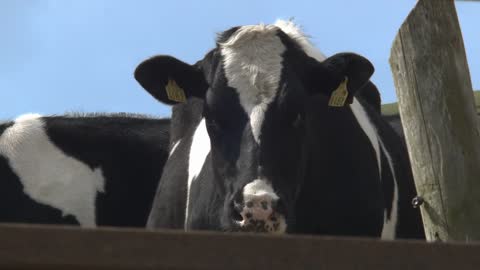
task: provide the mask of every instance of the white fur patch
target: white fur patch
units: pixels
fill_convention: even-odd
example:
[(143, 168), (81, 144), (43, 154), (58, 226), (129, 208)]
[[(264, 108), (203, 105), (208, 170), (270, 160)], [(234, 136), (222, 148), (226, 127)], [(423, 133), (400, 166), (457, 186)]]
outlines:
[(292, 20), (287, 20), (289, 21), (279, 19), (273, 24), (278, 27), (291, 38), (297, 42), (300, 45), (307, 55), (321, 62), (326, 59), (325, 55), (316, 48), (311, 42), (308, 36), (304, 33), (299, 25), (295, 24)]
[(180, 139), (176, 142), (175, 142), (171, 150), (170, 151), (169, 156), (171, 156), (174, 152), (180, 143), (181, 141), (181, 139)]
[(366, 114), (365, 110), (355, 97), (350, 107), (354, 115), (362, 129), (365, 133), (369, 139), (374, 149), (376, 154), (379, 174), (381, 178), (381, 162), (380, 149), (378, 137), (377, 133), (375, 128), (369, 119), (367, 114)]
[(23, 185), (25, 194), (37, 202), (59, 209), (65, 215), (71, 215), (75, 217), (81, 226), (92, 227), (96, 226), (95, 203), (97, 192), (104, 192), (105, 182), (101, 168), (92, 169), (82, 162), (66, 155), (50, 141), (45, 131), (44, 122), (39, 114), (29, 114), (18, 117), (15, 121), (14, 125), (6, 129), (0, 137), (0, 154), (4, 155)]
[(396, 235), (396, 229), (398, 218), (398, 185), (394, 168), (393, 162), (390, 155), (387, 151), (382, 141), (378, 140), (380, 141), (381, 148), (386, 157), (389, 164), (390, 171), (391, 171), (394, 184), (394, 192), (392, 200), (392, 206), (391, 215), (387, 217), (387, 210), (384, 211), (384, 222), (381, 237), (381, 239), (386, 239), (390, 240), (395, 239)]
[(206, 126), (205, 118), (202, 118), (193, 135), (191, 147), (189, 155), (188, 174), (187, 191), (187, 195), (185, 217), (184, 227), (187, 229), (187, 222), (189, 213), (190, 193), (191, 186), (196, 177), (200, 174), (204, 164), (207, 156), (211, 149), (210, 140)]
[(277, 35), (278, 27), (271, 25), (254, 25), (250, 26), (244, 26), (237, 30), (227, 42), (221, 44), (221, 53), (224, 59), (224, 67), (229, 86), (233, 88), (238, 92), (241, 104), (245, 111), (250, 117), (250, 123), (254, 137), (257, 143), (260, 143), (260, 134), (265, 112), (270, 104), (274, 99), (278, 90), (282, 67), (283, 54), (286, 49), (279, 37)]

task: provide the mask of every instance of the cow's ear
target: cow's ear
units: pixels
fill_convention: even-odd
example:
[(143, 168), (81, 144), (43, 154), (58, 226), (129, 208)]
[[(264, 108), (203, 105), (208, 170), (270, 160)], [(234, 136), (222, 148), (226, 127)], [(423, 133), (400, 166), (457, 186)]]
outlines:
[(346, 104), (351, 104), (356, 93), (366, 85), (374, 71), (374, 68), (371, 62), (367, 59), (359, 55), (351, 53), (341, 53), (330, 57), (318, 64), (315, 68), (311, 70), (309, 75), (310, 81), (313, 85), (310, 89), (317, 93), (320, 92), (330, 97), (329, 106), (340, 107)]
[(203, 98), (208, 88), (208, 85), (204, 77), (202, 70), (196, 66), (190, 65), (170, 56), (163, 55), (159, 55), (146, 60), (139, 64), (135, 70), (134, 75), (135, 79), (139, 82), (141, 86), (160, 102), (167, 104), (175, 104), (185, 102), (187, 98), (193, 96)]

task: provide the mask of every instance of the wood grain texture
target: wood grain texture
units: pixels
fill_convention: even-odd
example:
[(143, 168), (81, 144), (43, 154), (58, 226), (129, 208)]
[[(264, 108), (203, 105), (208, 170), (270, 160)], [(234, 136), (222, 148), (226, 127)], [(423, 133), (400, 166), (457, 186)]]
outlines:
[(142, 270), (147, 269), (226, 269), (230, 270), (261, 269), (289, 270), (294, 269), (333, 269), (337, 270), (358, 269), (382, 270), (429, 269), (449, 269), (476, 270), (480, 269), (480, 244), (432, 244), (416, 241), (382, 241), (370, 239), (358, 239), (298, 236), (274, 236), (247, 234), (226, 234), (203, 232), (155, 231), (104, 228), (98, 229), (82, 229), (74, 227), (60, 227), (13, 225), (0, 225), (0, 269), (69, 269), (73, 270), (122, 269)]
[(390, 63), (399, 100), (399, 110), (402, 120), (418, 194), (426, 200), (421, 209), (428, 240), (458, 240), (467, 241), (480, 239), (480, 140), (472, 88), (463, 41), (453, 0), (420, 0), (401, 27), (395, 39), (391, 52)]

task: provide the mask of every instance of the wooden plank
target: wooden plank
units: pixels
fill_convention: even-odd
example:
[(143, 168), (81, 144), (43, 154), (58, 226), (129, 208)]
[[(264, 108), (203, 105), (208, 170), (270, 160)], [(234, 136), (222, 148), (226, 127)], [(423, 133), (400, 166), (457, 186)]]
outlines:
[(480, 143), (479, 132), (472, 88), (463, 41), (453, 0), (420, 0), (401, 27), (392, 47), (390, 61), (399, 102), (399, 109), (402, 120), (418, 193), (425, 201), (421, 208), (428, 240), (458, 240), (463, 241), (480, 240)]
[[(399, 114), (398, 109), (398, 103), (396, 102), (391, 102), (393, 103), (388, 103), (382, 104), (381, 108), (383, 116), (384, 115), (397, 115)], [(474, 99), (476, 106), (476, 110), (477, 114), (480, 114), (480, 90), (474, 90)]]
[(0, 269), (86, 269), (90, 270), (105, 269), (133, 269), (137, 270), (150, 269), (230, 269), (273, 269), (278, 270), (289, 269), (367, 269), (371, 270), (420, 269), (449, 269), (476, 270), (480, 269), (480, 244), (429, 244), (424, 242), (392, 241), (302, 236), (277, 236), (246, 234), (227, 234), (204, 232), (187, 233), (172, 231), (153, 231), (105, 228), (99, 229), (82, 229), (74, 227), (61, 227), (10, 225), (0, 225)]

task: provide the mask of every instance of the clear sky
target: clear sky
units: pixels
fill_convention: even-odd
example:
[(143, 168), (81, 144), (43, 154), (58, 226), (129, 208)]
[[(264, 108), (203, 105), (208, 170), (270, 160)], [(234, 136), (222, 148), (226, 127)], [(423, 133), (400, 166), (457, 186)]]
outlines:
[[(144, 91), (133, 78), (133, 70), (143, 59), (156, 54), (171, 54), (184, 61), (192, 63), (201, 58), (214, 44), (215, 33), (236, 25), (254, 24), (259, 22), (270, 23), (277, 19), (294, 17), (311, 37), (315, 45), (327, 55), (345, 51), (352, 51), (364, 55), (374, 63), (376, 71), (372, 79), (381, 91), (384, 104), (396, 100), (392, 77), (388, 63), (390, 48), (397, 30), (415, 3), (415, 0), (321, 0), (303, 1), (263, 0), (219, 1), (199, 0), (192, 1), (174, 0), (168, 1), (150, 0), (0, 0), (0, 119), (7, 119), (29, 112), (45, 114), (61, 114), (69, 111), (92, 112), (134, 112), (162, 116), (170, 116), (170, 108), (157, 102)], [(458, 2), (457, 8), (463, 32), (474, 88), (480, 89), (480, 2)]]

